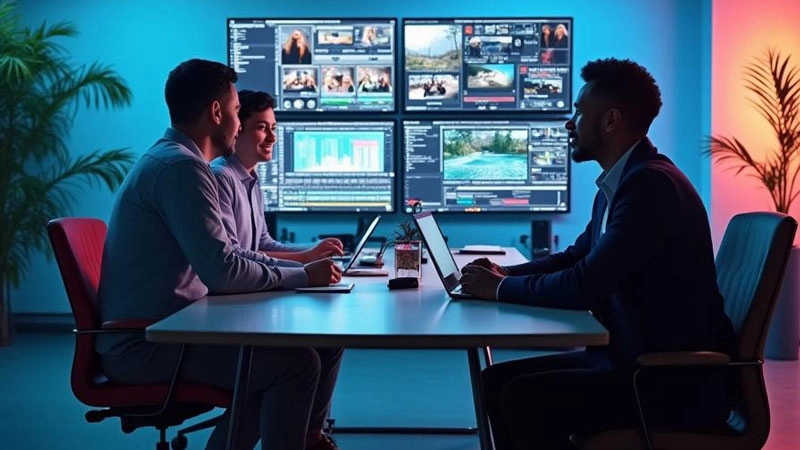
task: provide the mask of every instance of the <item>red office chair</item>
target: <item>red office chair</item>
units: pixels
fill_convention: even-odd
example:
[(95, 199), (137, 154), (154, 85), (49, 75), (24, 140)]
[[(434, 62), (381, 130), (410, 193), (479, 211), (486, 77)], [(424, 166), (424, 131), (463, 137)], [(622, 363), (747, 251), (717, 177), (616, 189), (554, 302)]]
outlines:
[[(88, 411), (85, 417), (88, 422), (98, 422), (110, 417), (120, 417), (122, 432), (129, 433), (138, 428), (152, 426), (159, 430), (160, 438), (156, 446), (156, 450), (169, 450), (165, 432), (168, 427), (180, 425), (186, 420), (207, 412), (216, 407), (229, 407), (231, 400), (231, 393), (203, 385), (181, 382), (176, 383), (180, 360), (171, 383), (136, 385), (125, 385), (112, 382), (104, 376), (98, 355), (95, 351), (95, 336), (100, 333), (141, 333), (148, 324), (141, 321), (119, 321), (100, 325), (97, 304), (97, 299), (106, 229), (104, 221), (88, 218), (63, 218), (50, 221), (47, 225), (48, 233), (60, 271), (76, 324), (76, 344), (71, 376), (71, 387), (76, 398), (88, 406), (104, 408)], [(214, 418), (181, 430), (172, 442), (173, 449), (181, 450), (187, 447), (186, 433), (214, 426), (219, 418)]]

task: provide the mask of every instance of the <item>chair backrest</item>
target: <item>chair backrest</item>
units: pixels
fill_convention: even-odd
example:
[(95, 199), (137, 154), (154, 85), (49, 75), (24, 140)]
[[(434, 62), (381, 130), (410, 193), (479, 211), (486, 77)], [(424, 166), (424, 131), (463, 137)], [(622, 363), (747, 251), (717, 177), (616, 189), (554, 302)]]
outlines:
[(100, 321), (98, 312), (97, 297), (100, 279), (102, 257), (107, 227), (102, 220), (90, 218), (61, 218), (50, 221), (47, 225), (48, 233), (58, 265), (78, 330), (97, 329)]
[[(101, 271), (102, 257), (107, 227), (102, 220), (90, 218), (60, 218), (48, 222), (47, 230), (74, 317), (77, 331), (100, 329), (100, 319), (97, 300)], [(95, 349), (95, 333), (80, 334), (76, 335), (76, 343), (71, 375), (71, 385), (74, 395), (85, 404), (93, 406), (105, 406), (103, 393), (97, 388), (107, 380), (103, 375), (100, 362)]]
[(725, 311), (731, 320), (738, 337), (735, 359), (747, 361), (762, 360), (770, 321), (779, 295), (797, 227), (797, 221), (788, 215), (768, 212), (755, 212), (736, 215), (729, 222), (716, 258), (716, 263), (719, 287), (725, 300)]

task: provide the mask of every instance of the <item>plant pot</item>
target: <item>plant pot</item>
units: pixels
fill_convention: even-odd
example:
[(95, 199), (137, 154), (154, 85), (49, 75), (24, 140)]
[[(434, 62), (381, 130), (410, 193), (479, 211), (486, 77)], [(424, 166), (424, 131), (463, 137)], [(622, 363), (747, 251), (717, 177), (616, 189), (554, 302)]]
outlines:
[(791, 252), (782, 287), (775, 308), (769, 330), (765, 350), (765, 358), (780, 360), (798, 360), (800, 333), (800, 247), (793, 247)]
[(422, 248), (421, 241), (408, 241), (406, 242), (396, 242), (394, 249), (395, 278), (402, 278), (406, 277), (417, 278), (421, 278), (421, 252)]
[(0, 274), (0, 346), (7, 346), (13, 343), (14, 337), (14, 328), (13, 317), (11, 313), (11, 305), (10, 290), (5, 277)]

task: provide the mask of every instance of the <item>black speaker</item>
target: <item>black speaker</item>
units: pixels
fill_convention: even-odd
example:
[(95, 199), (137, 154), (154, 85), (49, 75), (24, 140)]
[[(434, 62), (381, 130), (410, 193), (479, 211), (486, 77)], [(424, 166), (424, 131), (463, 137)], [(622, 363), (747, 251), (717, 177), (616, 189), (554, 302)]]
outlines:
[(551, 254), (552, 242), (552, 237), (551, 222), (548, 220), (534, 220), (531, 224), (531, 255), (532, 259), (540, 258)]

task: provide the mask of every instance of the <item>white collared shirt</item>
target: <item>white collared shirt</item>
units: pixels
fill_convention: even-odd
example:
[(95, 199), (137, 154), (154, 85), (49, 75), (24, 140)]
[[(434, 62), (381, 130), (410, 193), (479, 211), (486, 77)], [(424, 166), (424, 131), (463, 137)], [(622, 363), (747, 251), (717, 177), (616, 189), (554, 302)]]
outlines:
[(608, 214), (608, 210), (610, 205), (619, 185), (620, 180), (626, 164), (633, 150), (641, 141), (637, 141), (622, 155), (611, 169), (607, 172), (602, 172), (595, 182), (599, 189), (605, 194), (607, 202), (603, 215), (601, 226), (601, 233), (605, 232), (606, 225)]

